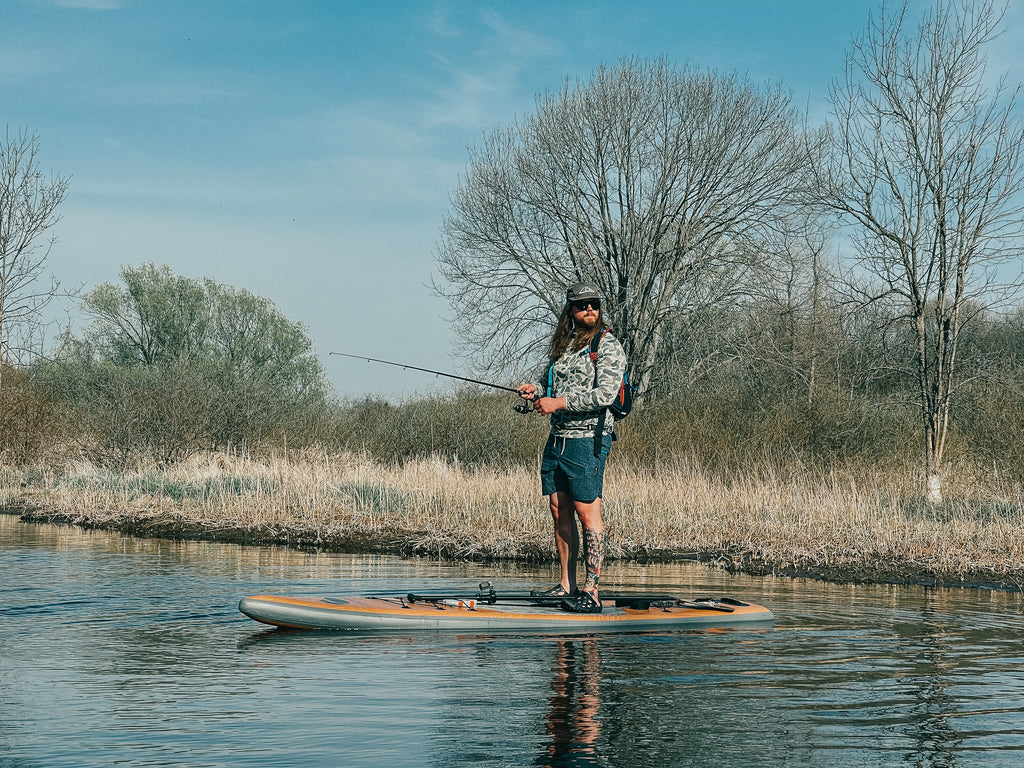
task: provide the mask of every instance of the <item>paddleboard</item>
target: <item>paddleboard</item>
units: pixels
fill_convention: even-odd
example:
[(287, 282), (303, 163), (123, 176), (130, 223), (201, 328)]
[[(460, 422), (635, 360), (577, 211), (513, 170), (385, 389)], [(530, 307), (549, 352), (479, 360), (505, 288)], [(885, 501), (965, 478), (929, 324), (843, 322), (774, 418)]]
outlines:
[(460, 596), (432, 595), (325, 597), (297, 597), (266, 595), (243, 597), (238, 610), (254, 620), (279, 627), (318, 630), (337, 630), (499, 632), (603, 632), (661, 630), (677, 628), (720, 627), (772, 622), (775, 618), (767, 607), (728, 598), (685, 600), (662, 595), (602, 595), (602, 613), (582, 614), (564, 611), (556, 599), (536, 600), (531, 594), (504, 596), (491, 592)]

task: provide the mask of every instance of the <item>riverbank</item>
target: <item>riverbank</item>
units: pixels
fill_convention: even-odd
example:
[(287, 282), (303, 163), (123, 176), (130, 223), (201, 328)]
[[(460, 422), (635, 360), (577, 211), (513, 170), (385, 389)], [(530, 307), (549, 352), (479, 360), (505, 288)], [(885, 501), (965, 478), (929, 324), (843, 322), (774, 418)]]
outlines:
[[(21, 515), (22, 519), (109, 529), (140, 536), (200, 539), (362, 553), (386, 553), (447, 559), (549, 561), (554, 557), (549, 515), (534, 472), (521, 468), (470, 468), (437, 457), (387, 467), (355, 454), (308, 453), (262, 458), (216, 454), (198, 456), (170, 468), (142, 467), (126, 473), (81, 463), (39, 468), (0, 468), (0, 511)], [(732, 477), (716, 477), (684, 461), (653, 471), (613, 463), (606, 474), (605, 515), (609, 558), (634, 561), (695, 560), (735, 572), (811, 577), (832, 581), (961, 585), (1024, 591), (1024, 493), (1017, 484), (1001, 486), (962, 473), (953, 484), (962, 494), (935, 508), (918, 502), (916, 480), (896, 471), (839, 466), (822, 472), (800, 467), (777, 468), (767, 461)]]

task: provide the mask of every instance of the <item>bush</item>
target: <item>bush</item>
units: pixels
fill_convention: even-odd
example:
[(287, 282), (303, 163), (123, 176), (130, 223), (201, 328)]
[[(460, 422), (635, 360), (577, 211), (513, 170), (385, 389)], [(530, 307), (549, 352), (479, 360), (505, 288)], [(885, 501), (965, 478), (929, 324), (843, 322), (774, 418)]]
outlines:
[(66, 438), (65, 429), (67, 421), (59, 400), (51, 397), (32, 382), (26, 371), (5, 367), (2, 378), (3, 386), (0, 390), (0, 457), (5, 457), (11, 463), (23, 465), (37, 461), (45, 452), (50, 452)]
[(532, 414), (522, 415), (511, 410), (518, 400), (509, 396), (464, 390), (449, 396), (433, 395), (395, 405), (382, 400), (368, 399), (336, 407), (331, 421), (329, 441), (335, 448), (363, 452), (382, 462), (397, 462), (436, 455), (448, 457), (469, 465), (535, 465), (548, 428), (547, 420)]
[(78, 359), (67, 359), (38, 366), (34, 374), (51, 399), (63, 398), (75, 426), (74, 437), (82, 453), (101, 465), (125, 466), (149, 459), (165, 466), (200, 451), (290, 443), (297, 448), (320, 438), (324, 398), (318, 395), (303, 398), (285, 388), (268, 383), (261, 386), (246, 385), (215, 366), (172, 362), (129, 366)]

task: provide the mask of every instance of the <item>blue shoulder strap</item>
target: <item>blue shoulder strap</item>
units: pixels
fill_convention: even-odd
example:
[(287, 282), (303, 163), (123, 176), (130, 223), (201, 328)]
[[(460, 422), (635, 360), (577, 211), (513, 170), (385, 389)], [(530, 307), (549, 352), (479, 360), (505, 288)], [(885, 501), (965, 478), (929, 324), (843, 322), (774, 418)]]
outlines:
[[(599, 457), (607, 452), (603, 445), (603, 436), (607, 413), (607, 409), (601, 409), (597, 426), (595, 430), (594, 445), (594, 456)], [(589, 355), (594, 367), (594, 387), (598, 387), (598, 347), (603, 336), (608, 332), (608, 328), (603, 328), (599, 333), (594, 336), (589, 345)]]

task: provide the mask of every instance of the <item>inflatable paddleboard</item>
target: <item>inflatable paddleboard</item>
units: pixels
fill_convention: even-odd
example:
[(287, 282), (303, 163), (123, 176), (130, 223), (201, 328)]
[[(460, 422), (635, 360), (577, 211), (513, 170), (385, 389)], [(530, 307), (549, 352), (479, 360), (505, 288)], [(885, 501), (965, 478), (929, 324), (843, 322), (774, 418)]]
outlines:
[(766, 607), (729, 598), (685, 600), (663, 595), (602, 595), (602, 612), (591, 614), (572, 613), (561, 609), (560, 600), (530, 595), (498, 595), (492, 592), (472, 595), (427, 595), (343, 597), (297, 597), (262, 595), (241, 598), (238, 610), (254, 620), (279, 627), (316, 630), (441, 631), (585, 632), (636, 631), (699, 627), (724, 627), (774, 621), (773, 613)]

